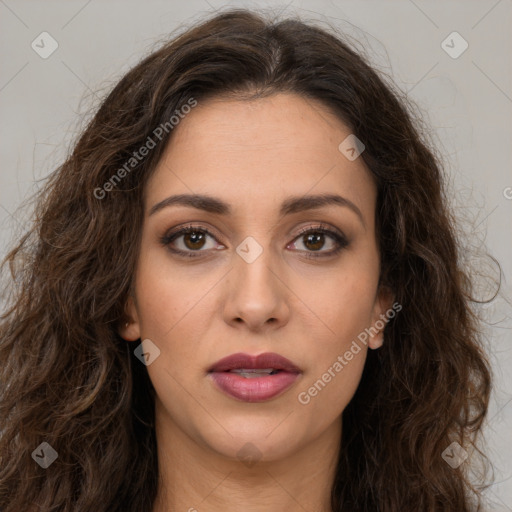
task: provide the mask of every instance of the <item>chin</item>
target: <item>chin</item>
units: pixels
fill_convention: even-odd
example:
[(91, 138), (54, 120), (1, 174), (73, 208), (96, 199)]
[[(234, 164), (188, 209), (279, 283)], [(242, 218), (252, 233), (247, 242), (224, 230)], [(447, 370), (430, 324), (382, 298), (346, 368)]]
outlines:
[(295, 434), (283, 425), (278, 426), (282, 418), (277, 421), (269, 422), (267, 418), (261, 418), (261, 421), (253, 420), (248, 421), (247, 417), (222, 424), (227, 430), (205, 432), (202, 437), (204, 442), (215, 452), (231, 460), (249, 461), (249, 467), (251, 462), (262, 461), (273, 461), (281, 459), (292, 454), (299, 444)]

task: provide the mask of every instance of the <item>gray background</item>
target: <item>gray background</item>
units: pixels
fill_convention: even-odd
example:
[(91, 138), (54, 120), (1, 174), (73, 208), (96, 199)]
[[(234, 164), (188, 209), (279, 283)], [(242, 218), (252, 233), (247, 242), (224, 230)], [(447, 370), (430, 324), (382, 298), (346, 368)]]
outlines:
[[(512, 511), (512, 347), (511, 340), (512, 212), (511, 129), (512, 97), (510, 50), (512, 46), (512, 0), (429, 2), (417, 0), (339, 1), (246, 2), (242, 1), (190, 0), (185, 3), (157, 1), (44, 1), (0, 0), (0, 35), (2, 54), (0, 77), (0, 144), (2, 159), (0, 175), (0, 258), (4, 255), (14, 236), (26, 228), (30, 209), (19, 210), (22, 201), (38, 189), (40, 181), (63, 160), (71, 143), (106, 93), (127, 70), (184, 24), (190, 25), (218, 9), (234, 6), (266, 8), (326, 24), (330, 23), (359, 43), (375, 66), (392, 77), (396, 84), (418, 105), (422, 117), (432, 129), (432, 136), (446, 163), (452, 204), (461, 221), (463, 252), (469, 263), (478, 263), (484, 275), (494, 277), (497, 271), (484, 258), (485, 250), (494, 255), (501, 264), (504, 275), (501, 294), (493, 303), (479, 308), (487, 322), (486, 337), (496, 378), (486, 433), (487, 451), (495, 466), (495, 483), (487, 492), (490, 511)], [(30, 45), (44, 30), (58, 42), (58, 49), (46, 59), (41, 58)], [(457, 58), (451, 58), (440, 45), (454, 30), (468, 42), (468, 49)], [(482, 297), (492, 295), (492, 287), (483, 280), (478, 290)]]

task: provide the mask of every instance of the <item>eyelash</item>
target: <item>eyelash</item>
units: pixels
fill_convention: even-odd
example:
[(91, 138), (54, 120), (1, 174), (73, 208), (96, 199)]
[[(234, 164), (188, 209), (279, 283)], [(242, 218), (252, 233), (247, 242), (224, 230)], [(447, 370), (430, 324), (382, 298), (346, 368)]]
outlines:
[[(330, 229), (325, 224), (321, 224), (317, 227), (313, 228), (310, 227), (302, 228), (292, 242), (306, 234), (313, 233), (321, 233), (329, 236), (337, 243), (337, 248), (327, 252), (323, 251), (318, 252), (314, 251), (306, 251), (304, 257), (308, 259), (313, 259), (334, 256), (349, 245), (348, 241), (343, 234)], [(180, 249), (173, 248), (169, 245), (181, 235), (188, 234), (193, 232), (198, 233), (205, 234), (214, 238), (216, 237), (206, 229), (200, 226), (188, 225), (173, 232), (164, 234), (160, 239), (161, 244), (169, 248), (172, 252), (181, 256), (195, 258), (201, 255), (196, 253), (207, 252), (202, 250), (194, 251), (184, 251)]]

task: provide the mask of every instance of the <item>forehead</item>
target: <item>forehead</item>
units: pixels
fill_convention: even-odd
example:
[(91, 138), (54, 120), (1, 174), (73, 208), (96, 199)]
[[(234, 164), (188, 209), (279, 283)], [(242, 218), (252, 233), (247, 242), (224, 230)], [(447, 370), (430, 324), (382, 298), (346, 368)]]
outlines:
[(146, 193), (146, 210), (172, 193), (205, 193), (221, 198), (233, 205), (234, 211), (250, 210), (253, 214), (277, 207), (277, 202), (289, 197), (310, 194), (335, 193), (345, 196), (358, 205), (365, 216), (371, 217), (375, 206), (376, 190), (372, 177), (361, 158), (350, 161), (337, 148), (351, 133), (347, 126), (320, 102), (293, 94), (278, 94), (265, 98), (250, 100), (215, 99), (200, 103), (186, 115), (174, 129), (161, 159), (147, 186)]

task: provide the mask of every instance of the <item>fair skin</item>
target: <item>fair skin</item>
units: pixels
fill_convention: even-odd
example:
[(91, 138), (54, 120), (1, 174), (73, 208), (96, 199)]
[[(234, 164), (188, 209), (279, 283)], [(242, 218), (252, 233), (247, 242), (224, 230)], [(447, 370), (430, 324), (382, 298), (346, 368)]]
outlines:
[[(222, 98), (201, 102), (176, 126), (163, 156), (145, 189), (145, 215), (133, 295), (125, 305), (129, 323), (120, 330), (124, 339), (134, 341), (150, 339), (161, 353), (146, 369), (156, 391), (155, 412), (160, 481), (154, 512), (179, 511), (330, 512), (330, 497), (342, 430), (341, 414), (357, 390), (368, 349), (376, 349), (382, 344), (382, 331), (375, 334), (332, 380), (305, 405), (298, 400), (299, 393), (307, 391), (349, 348), (360, 332), (373, 325), (391, 306), (390, 294), (378, 289), (380, 261), (375, 232), (376, 187), (361, 157), (350, 162), (337, 148), (351, 131), (320, 103), (291, 94), (280, 94), (249, 101)], [(208, 377), (207, 369), (221, 358), (240, 351), (253, 355), (272, 351), (289, 359), (302, 370), (297, 380), (281, 395), (259, 403), (243, 402), (221, 392)], [(229, 215), (182, 205), (163, 206), (151, 214), (152, 207), (175, 194), (204, 194), (230, 205)], [(336, 194), (348, 200), (344, 205), (330, 204), (280, 215), (279, 210), (284, 200), (319, 194)], [(160, 240), (165, 234), (190, 223), (210, 232), (202, 245), (182, 234), (171, 243), (172, 247), (198, 255), (195, 259), (175, 254)], [(333, 236), (317, 233), (320, 242), (297, 231), (301, 228), (318, 228), (319, 224), (342, 233), (349, 243), (334, 255), (337, 243)], [(250, 264), (235, 251), (249, 235), (258, 243), (262, 253)], [(253, 461), (248, 464), (239, 453), (246, 444)], [(306, 254), (321, 254), (317, 259), (306, 259)]]

